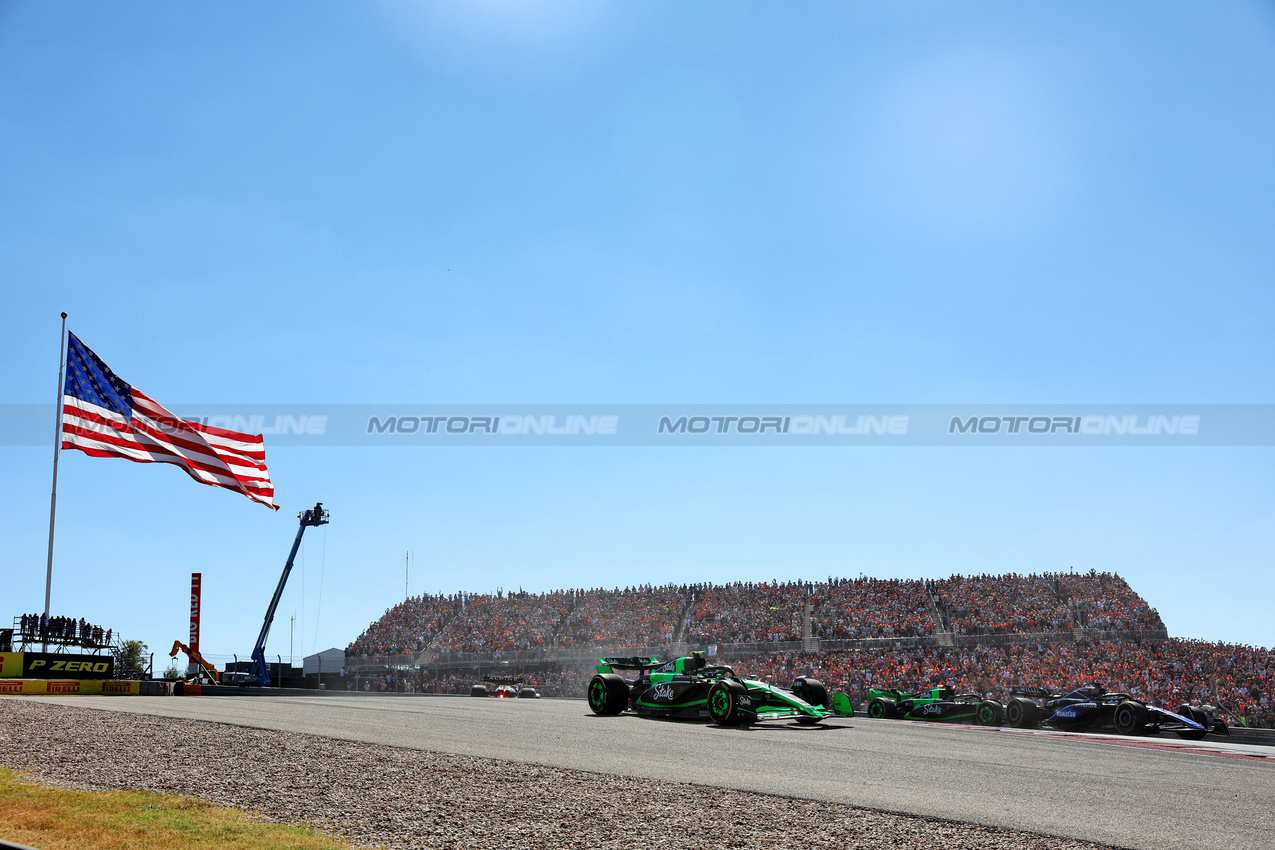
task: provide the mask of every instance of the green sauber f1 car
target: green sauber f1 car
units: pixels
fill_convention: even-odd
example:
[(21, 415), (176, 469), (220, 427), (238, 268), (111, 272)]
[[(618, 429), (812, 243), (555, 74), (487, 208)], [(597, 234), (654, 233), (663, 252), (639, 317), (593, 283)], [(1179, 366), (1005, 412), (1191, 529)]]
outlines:
[(912, 720), (965, 723), (988, 726), (1000, 725), (1002, 721), (1002, 706), (997, 702), (983, 699), (974, 694), (957, 694), (952, 688), (936, 687), (929, 690), (911, 694), (893, 689), (870, 688), (867, 712), (870, 718), (896, 718)]
[[(647, 716), (689, 719), (709, 719), (722, 726), (733, 726), (771, 719), (793, 718), (800, 724), (812, 725), (832, 716), (853, 716), (853, 708), (847, 694), (831, 695), (820, 681), (807, 677), (798, 677), (791, 688), (782, 688), (762, 682), (742, 679), (728, 666), (710, 666), (700, 652), (666, 662), (644, 657), (601, 657), (587, 691), (589, 707), (597, 715), (615, 715), (626, 711)], [(638, 671), (636, 678), (629, 680), (618, 674), (619, 670)]]

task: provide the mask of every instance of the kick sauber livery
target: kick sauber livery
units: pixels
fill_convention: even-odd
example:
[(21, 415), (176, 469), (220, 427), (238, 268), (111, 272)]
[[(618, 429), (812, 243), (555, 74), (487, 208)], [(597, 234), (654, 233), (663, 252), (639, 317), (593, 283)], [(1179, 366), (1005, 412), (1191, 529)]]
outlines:
[(1003, 715), (1001, 704), (989, 700), (985, 700), (974, 694), (957, 694), (954, 689), (946, 687), (937, 687), (914, 694), (909, 694), (898, 690), (873, 688), (869, 690), (868, 716), (872, 718), (893, 718), (939, 722), (969, 723), (986, 726), (1000, 725)]
[[(601, 658), (587, 691), (590, 709), (598, 715), (615, 715), (626, 711), (656, 717), (691, 719), (709, 719), (720, 725), (731, 726), (769, 719), (791, 718), (802, 724), (815, 724), (830, 716), (850, 716), (854, 713), (848, 696), (840, 693), (830, 698), (822, 683), (812, 678), (797, 678), (790, 690), (762, 682), (742, 679), (728, 666), (708, 666), (702, 653), (697, 652), (665, 663), (652, 657)], [(639, 676), (631, 680), (625, 679), (615, 670), (636, 670)]]

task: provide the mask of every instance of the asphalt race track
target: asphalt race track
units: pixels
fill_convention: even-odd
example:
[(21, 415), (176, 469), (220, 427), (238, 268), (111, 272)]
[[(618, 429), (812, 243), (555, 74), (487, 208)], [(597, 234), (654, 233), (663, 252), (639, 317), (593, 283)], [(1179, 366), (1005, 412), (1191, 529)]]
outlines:
[(204, 720), (397, 746), (775, 794), (1076, 838), (1130, 848), (1275, 848), (1275, 748), (1176, 739), (1048, 734), (854, 718), (828, 721), (816, 728), (774, 723), (739, 729), (629, 717), (594, 717), (580, 700), (487, 700), (464, 697), (332, 695), (309, 697), (114, 697), (24, 698), (81, 707)]

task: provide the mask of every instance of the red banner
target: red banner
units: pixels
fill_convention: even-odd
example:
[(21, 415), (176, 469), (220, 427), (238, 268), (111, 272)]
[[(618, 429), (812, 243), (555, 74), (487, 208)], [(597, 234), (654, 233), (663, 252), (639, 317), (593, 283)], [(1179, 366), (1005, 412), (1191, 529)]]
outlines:
[(192, 573), (190, 607), (190, 628), (188, 645), (192, 652), (199, 652), (199, 646), (201, 591), (202, 573)]

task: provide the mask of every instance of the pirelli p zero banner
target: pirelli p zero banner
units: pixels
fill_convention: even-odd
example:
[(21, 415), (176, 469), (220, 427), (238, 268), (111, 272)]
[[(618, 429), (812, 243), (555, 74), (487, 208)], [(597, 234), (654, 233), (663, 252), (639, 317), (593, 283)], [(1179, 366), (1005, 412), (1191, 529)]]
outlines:
[(0, 679), (0, 695), (139, 695), (143, 683), (136, 681), (60, 680), (21, 679)]
[(107, 655), (78, 655), (43, 653), (22, 653), (22, 677), (32, 679), (58, 679), (101, 680), (113, 678), (114, 657)]

